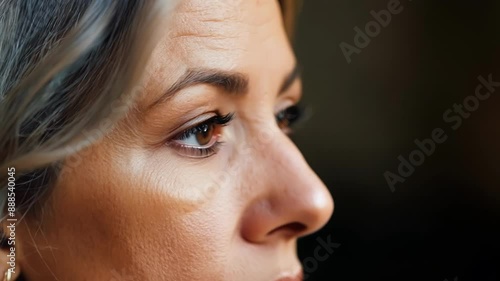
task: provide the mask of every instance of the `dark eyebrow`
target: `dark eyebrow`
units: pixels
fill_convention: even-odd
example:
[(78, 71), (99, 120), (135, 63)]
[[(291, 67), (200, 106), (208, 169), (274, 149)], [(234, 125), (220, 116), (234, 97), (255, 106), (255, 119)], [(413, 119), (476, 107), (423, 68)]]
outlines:
[[(249, 78), (245, 75), (241, 73), (210, 69), (190, 69), (182, 76), (159, 98), (148, 107), (151, 108), (157, 105), (166, 101), (183, 89), (200, 84), (206, 84), (223, 89), (226, 93), (238, 95), (247, 94), (249, 87)], [(298, 65), (295, 65), (294, 69), (285, 78), (278, 94), (280, 94), (286, 91), (292, 86), (293, 82), (300, 77), (300, 69)]]
[(164, 102), (172, 97), (176, 93), (186, 88), (201, 84), (208, 84), (222, 89), (229, 94), (244, 94), (248, 91), (249, 85), (249, 80), (246, 75), (236, 72), (231, 72), (209, 69), (190, 69), (182, 76), (157, 100), (149, 106), (150, 108)]

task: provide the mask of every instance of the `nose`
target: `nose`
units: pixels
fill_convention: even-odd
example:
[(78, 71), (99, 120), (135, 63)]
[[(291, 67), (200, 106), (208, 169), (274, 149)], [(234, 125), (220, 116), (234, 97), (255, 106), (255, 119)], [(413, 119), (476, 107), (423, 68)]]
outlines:
[(301, 153), (286, 135), (279, 131), (273, 141), (259, 149), (253, 157), (257, 162), (252, 167), (257, 167), (252, 174), (256, 178), (259, 186), (255, 186), (251, 188), (259, 192), (254, 192), (250, 202), (245, 209), (241, 226), (242, 236), (248, 241), (255, 243), (266, 243), (277, 240), (296, 238), (315, 232), (325, 225), (331, 217), (334, 207), (333, 199), (327, 188), (306, 162)]

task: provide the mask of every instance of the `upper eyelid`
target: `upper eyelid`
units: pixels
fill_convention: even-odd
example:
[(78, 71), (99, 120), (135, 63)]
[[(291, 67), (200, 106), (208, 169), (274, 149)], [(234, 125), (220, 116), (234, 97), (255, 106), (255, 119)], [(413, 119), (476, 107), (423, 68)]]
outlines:
[[(210, 121), (211, 124), (218, 124), (224, 126), (226, 125), (234, 119), (234, 113), (230, 113), (226, 115), (224, 115), (216, 114), (209, 118), (204, 119), (204, 120), (197, 123), (192, 122), (194, 123), (190, 126), (186, 126), (185, 124), (180, 128), (184, 127), (186, 129), (177, 129), (178, 133), (173, 135), (172, 139), (177, 139), (188, 132), (189, 131), (194, 129)], [(219, 118), (224, 119), (224, 123), (220, 124), (214, 119)]]
[[(281, 104), (286, 103), (290, 105), (296, 105), (300, 103), (303, 97), (302, 79), (300, 78), (296, 80), (295, 80), (287, 91), (281, 95), (277, 97), (277, 105)], [(278, 107), (281, 109), (279, 110), (289, 107), (287, 106), (285, 107)], [(274, 110), (277, 110), (276, 106)]]
[[(215, 117), (212, 117), (198, 123), (196, 123), (190, 126), (185, 126), (185, 128), (180, 130), (178, 133), (173, 136), (173, 139), (181, 139), (184, 135), (188, 133), (192, 134), (195, 132), (192, 132), (193, 130), (202, 125), (208, 122), (214, 118)], [(211, 124), (213, 122), (212, 120)]]
[(213, 112), (211, 113), (203, 114), (196, 117), (186, 122), (172, 130), (171, 131), (167, 136), (166, 139), (170, 140), (185, 132), (185, 131), (200, 125), (217, 116), (217, 112)]
[[(229, 115), (230, 119), (227, 123), (231, 122), (234, 118), (236, 114), (234, 112), (226, 115), (222, 115), (216, 111), (212, 112), (200, 115), (184, 123), (171, 131), (165, 139), (165, 142), (169, 142), (180, 137), (189, 130), (201, 125), (218, 116), (225, 117)], [(298, 106), (299, 101), (301, 96), (301, 93), (292, 97), (285, 93), (284, 97), (290, 102), (287, 106), (280, 108), (275, 108), (275, 112), (272, 114), (275, 116), (280, 112), (294, 106)], [(299, 78), (292, 84), (296, 84), (297, 82), (301, 82)]]

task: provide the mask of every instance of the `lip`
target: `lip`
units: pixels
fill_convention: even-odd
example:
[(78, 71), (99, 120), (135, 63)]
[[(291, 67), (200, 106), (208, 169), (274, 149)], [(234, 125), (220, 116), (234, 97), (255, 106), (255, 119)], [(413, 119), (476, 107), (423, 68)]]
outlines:
[(283, 274), (283, 276), (275, 280), (276, 281), (303, 281), (303, 273), (301, 268), (295, 275), (287, 275)]

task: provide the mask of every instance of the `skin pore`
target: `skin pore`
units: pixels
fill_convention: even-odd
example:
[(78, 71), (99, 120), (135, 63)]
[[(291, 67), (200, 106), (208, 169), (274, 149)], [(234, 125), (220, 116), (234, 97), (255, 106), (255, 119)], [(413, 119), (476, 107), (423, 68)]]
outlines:
[(178, 5), (164, 31), (164, 37), (154, 52), (145, 74), (143, 90), (130, 114), (109, 135), (80, 153), (82, 161), (77, 167), (65, 168), (64, 175), (56, 184), (37, 219), (26, 218), (17, 231), (19, 267), (28, 280), (251, 280), (274, 281), (281, 277), (296, 275), (301, 268), (296, 253), (296, 240), (321, 228), (329, 219), (333, 210), (333, 202), (328, 190), (307, 164), (298, 150), (288, 137), (286, 123), (276, 122), (276, 116), (297, 103), (301, 95), (301, 85), (294, 56), (283, 27), (279, 4), (274, 0), (185, 0)]

